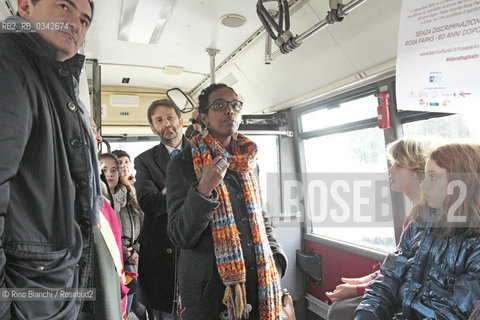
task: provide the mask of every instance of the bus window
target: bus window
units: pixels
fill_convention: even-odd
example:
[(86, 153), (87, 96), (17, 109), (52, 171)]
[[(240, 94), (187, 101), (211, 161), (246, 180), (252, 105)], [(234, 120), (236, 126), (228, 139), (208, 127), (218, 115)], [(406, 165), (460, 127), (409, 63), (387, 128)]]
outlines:
[(259, 151), (258, 154), (258, 160), (257, 162), (259, 170), (259, 185), (261, 193), (262, 200), (264, 205), (271, 201), (278, 201), (278, 199), (267, 199), (267, 175), (272, 173), (279, 174), (278, 142), (278, 137), (273, 135), (249, 135), (249, 138), (256, 143)]
[(157, 141), (139, 141), (123, 142), (125, 141), (117, 142), (110, 142), (111, 148), (112, 151), (117, 149), (126, 151), (130, 155), (131, 163), (132, 163), (130, 169), (131, 173), (135, 175), (134, 164), (134, 159), (141, 153), (159, 144), (158, 138)]
[(472, 115), (458, 114), (448, 116), (411, 122), (403, 124), (404, 136), (415, 135), (440, 137), (447, 139), (459, 139), (479, 137), (479, 133), (476, 124), (470, 125), (469, 121), (471, 116)]
[(383, 132), (377, 128), (367, 128), (369, 129), (358, 130), (312, 138), (304, 140), (306, 164), (306, 169), (307, 173), (314, 172), (387, 172), (387, 164), (385, 158), (385, 149)]
[(371, 94), (365, 97), (345, 102), (328, 104), (326, 108), (322, 108), (315, 111), (306, 113), (301, 116), (301, 131), (306, 132), (331, 127), (370, 118), (376, 114), (377, 98)]
[[(346, 184), (344, 190), (345, 200), (350, 208), (344, 210), (334, 202), (332, 207), (332, 189), (323, 190), (323, 196), (320, 192), (312, 194), (316, 200), (309, 200), (305, 207), (310, 232), (314, 234), (386, 251), (395, 248), (395, 241), (393, 223), (393, 219), (383, 220), (377, 224), (377, 219), (373, 218), (371, 224), (357, 224), (353, 217), (354, 213), (373, 217), (379, 213), (372, 212), (382, 208), (387, 216), (392, 214), (390, 191), (388, 181), (384, 134), (382, 130), (376, 127), (376, 108), (379, 103), (372, 93), (368, 96), (340, 103), (338, 108), (326, 108), (303, 113), (300, 117), (300, 126), (302, 130), (307, 186), (318, 180), (324, 181), (329, 188), (342, 179)], [(378, 193), (366, 191), (362, 194), (363, 201), (368, 201), (371, 205), (361, 206), (351, 206), (361, 194), (353, 194), (356, 182), (364, 182), (374, 187), (377, 182), (383, 184), (382, 195), (385, 203), (376, 207)], [(349, 219), (345, 218), (345, 223), (330, 224), (324, 217), (329, 216), (332, 209), (340, 210), (339, 214), (350, 215)], [(317, 129), (313, 134), (305, 131)], [(322, 205), (322, 201), (329, 204)]]

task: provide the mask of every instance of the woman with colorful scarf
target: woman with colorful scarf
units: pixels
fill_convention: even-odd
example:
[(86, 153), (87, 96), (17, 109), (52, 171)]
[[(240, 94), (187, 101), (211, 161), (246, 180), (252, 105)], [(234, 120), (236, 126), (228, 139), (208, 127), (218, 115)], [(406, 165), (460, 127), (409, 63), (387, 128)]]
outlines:
[(243, 104), (233, 89), (223, 84), (213, 84), (202, 91), (199, 97), (199, 113), (205, 129), (191, 139), (191, 145), (169, 163), (167, 175), (168, 232), (172, 241), (180, 250), (177, 273), (180, 299), (178, 312), (182, 320), (243, 319), (275, 320), (280, 319), (281, 301), (280, 278), (286, 270), (287, 261), (282, 249), (276, 240), (270, 222), (262, 210), (257, 181), (254, 173), (257, 150), (255, 143), (237, 132), (241, 117), (240, 111)]

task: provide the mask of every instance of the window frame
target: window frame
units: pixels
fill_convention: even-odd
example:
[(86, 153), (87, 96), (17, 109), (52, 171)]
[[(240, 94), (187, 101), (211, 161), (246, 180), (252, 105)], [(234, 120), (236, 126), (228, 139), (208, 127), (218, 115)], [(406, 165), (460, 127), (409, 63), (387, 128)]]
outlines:
[[(317, 130), (305, 132), (302, 132), (301, 118), (304, 114), (338, 104), (362, 98), (380, 92), (386, 92), (390, 93), (389, 105), (391, 129), (384, 129), (384, 142), (386, 147), (388, 143), (402, 137), (403, 135), (396, 107), (395, 86), (395, 77), (384, 79), (353, 90), (345, 92), (291, 111), (292, 118), (296, 120), (292, 122), (295, 139), (295, 144), (298, 149), (297, 155), (300, 172), (306, 172), (306, 164), (305, 157), (304, 140), (317, 137), (371, 128), (378, 126), (378, 119), (376, 115), (370, 118), (360, 120)], [(354, 253), (368, 258), (377, 259), (385, 256), (387, 252), (379, 248), (374, 249), (365, 245), (343, 241), (313, 232), (312, 221), (305, 216), (303, 238), (313, 240), (318, 243), (325, 242), (341, 250)], [(398, 243), (403, 226), (403, 219), (399, 219), (395, 212), (404, 212), (404, 196), (392, 192), (391, 197), (392, 209), (394, 213), (394, 219), (393, 223), (395, 240)], [(302, 204), (305, 209), (305, 199)]]
[[(306, 172), (305, 152), (303, 140), (312, 138), (346, 132), (366, 129), (378, 126), (377, 117), (370, 118), (357, 121), (311, 131), (303, 132), (302, 129), (301, 117), (310, 112), (330, 107), (337, 104), (354, 100), (379, 92), (386, 92), (390, 94), (389, 103), (390, 123), (392, 128), (384, 129), (384, 139), (385, 147), (391, 142), (403, 138), (403, 124), (413, 122), (454, 115), (456, 113), (447, 113), (397, 110), (396, 97), (395, 76), (387, 78), (347, 92), (342, 92), (336, 95), (290, 111), (292, 129), (294, 133), (295, 141), (295, 148), (297, 148), (297, 159), (300, 172)], [(367, 246), (360, 244), (354, 244), (319, 234), (313, 233), (312, 222), (306, 219), (304, 225), (303, 238), (313, 240), (319, 243), (325, 242), (330, 245), (334, 244), (336, 248), (370, 258), (378, 258), (385, 255), (384, 251), (380, 249), (373, 249)], [(396, 243), (398, 243), (403, 229), (403, 220), (397, 212), (405, 212), (406, 197), (402, 194), (391, 191), (391, 197), (392, 209), (394, 213), (394, 230)], [(305, 201), (301, 204), (305, 207)]]
[[(281, 157), (280, 146), (281, 135), (274, 132), (270, 134), (255, 134), (253, 130), (246, 136), (256, 143), (255, 138), (263, 136), (274, 137), (275, 139), (275, 148), (277, 161), (276, 162), (276, 170), (278, 174), (281, 174), (282, 161)], [(270, 201), (267, 197), (263, 198), (262, 194), (267, 196), (269, 191), (261, 189), (262, 205), (270, 203), (274, 201), (272, 198)], [(259, 170), (259, 175), (258, 179), (259, 189), (261, 186), (260, 175), (263, 175), (262, 171), (260, 167), (258, 167)], [(274, 202), (276, 202), (275, 207), (282, 208), (282, 204), (280, 199), (278, 199)], [(269, 186), (268, 183), (268, 171), (267, 173), (267, 181), (265, 181), (265, 185), (268, 189)], [(265, 207), (264, 210), (267, 210), (267, 214), (271, 215), (273, 214), (266, 209), (269, 209)], [(280, 190), (281, 186), (280, 180), (277, 188)], [(256, 165), (258, 166), (258, 161)]]
[(374, 84), (358, 89), (318, 102), (312, 104), (295, 111), (294, 112), (294, 116), (296, 119), (298, 131), (297, 132), (299, 136), (303, 139), (311, 138), (338, 133), (363, 129), (377, 126), (377, 117), (375, 116), (357, 121), (353, 122), (349, 122), (334, 126), (311, 131), (303, 131), (302, 126), (301, 119), (303, 115), (319, 110), (331, 108), (332, 104), (338, 106), (342, 103), (348, 102), (369, 96), (377, 92), (377, 88), (376, 84)]

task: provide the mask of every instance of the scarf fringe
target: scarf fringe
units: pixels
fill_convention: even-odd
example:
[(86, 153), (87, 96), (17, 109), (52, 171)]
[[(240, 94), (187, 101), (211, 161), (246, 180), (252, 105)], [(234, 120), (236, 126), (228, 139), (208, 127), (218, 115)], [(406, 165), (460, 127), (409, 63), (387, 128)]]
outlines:
[(246, 301), (246, 291), (244, 282), (240, 284), (236, 283), (232, 291), (232, 286), (226, 286), (224, 297), (222, 301), (227, 307), (230, 319), (235, 320), (248, 318), (248, 314), (246, 306), (247, 306)]

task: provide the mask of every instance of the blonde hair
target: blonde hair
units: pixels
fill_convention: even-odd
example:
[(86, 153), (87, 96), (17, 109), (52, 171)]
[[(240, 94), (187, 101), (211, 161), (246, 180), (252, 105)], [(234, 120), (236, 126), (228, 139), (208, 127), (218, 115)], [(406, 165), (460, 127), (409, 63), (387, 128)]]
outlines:
[(418, 172), (424, 172), (425, 165), (428, 158), (431, 153), (441, 142), (436, 139), (429, 139), (422, 137), (406, 137), (391, 143), (387, 145), (387, 156), (390, 161), (408, 169)]

